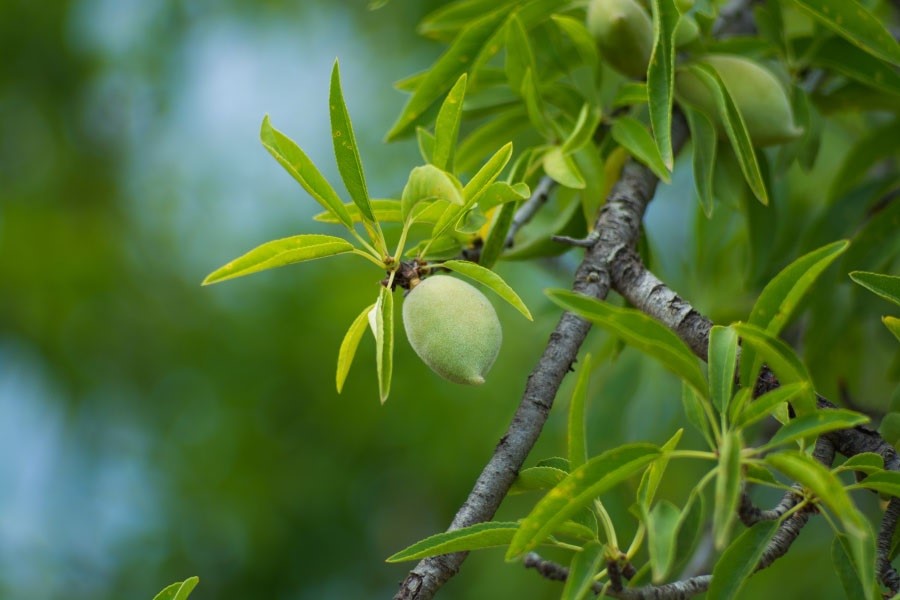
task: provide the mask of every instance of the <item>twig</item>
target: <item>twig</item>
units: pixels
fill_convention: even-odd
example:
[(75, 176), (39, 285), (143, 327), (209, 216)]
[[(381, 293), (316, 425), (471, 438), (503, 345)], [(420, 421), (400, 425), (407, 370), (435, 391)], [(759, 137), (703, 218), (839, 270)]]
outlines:
[(531, 195), (517, 210), (513, 218), (505, 240), (505, 247), (508, 248), (514, 246), (514, 238), (518, 231), (533, 219), (534, 217), (546, 203), (552, 190), (557, 183), (547, 175), (543, 176), (535, 187)]

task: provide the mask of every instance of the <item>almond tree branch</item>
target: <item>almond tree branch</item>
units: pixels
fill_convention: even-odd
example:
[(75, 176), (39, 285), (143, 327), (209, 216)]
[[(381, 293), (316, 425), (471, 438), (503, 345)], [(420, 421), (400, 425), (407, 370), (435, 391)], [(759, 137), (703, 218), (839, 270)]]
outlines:
[[(453, 530), (490, 520), (494, 515), (539, 435), (564, 377), (570, 371), (590, 327), (588, 321), (565, 311), (552, 333), (543, 354), (529, 376), (523, 396), (505, 435), (501, 439), (466, 500), (458, 511), (449, 528)], [(595, 229), (602, 232), (595, 244), (588, 249), (575, 275), (573, 290), (603, 300), (610, 290), (611, 266), (623, 253), (635, 247), (646, 205), (654, 195), (658, 180), (650, 170), (631, 160), (624, 168), (597, 220)], [(394, 600), (431, 599), (442, 585), (457, 573), (467, 554), (462, 552), (423, 559), (404, 579)], [(673, 147), (676, 153), (687, 139), (687, 126), (679, 116), (673, 120)]]

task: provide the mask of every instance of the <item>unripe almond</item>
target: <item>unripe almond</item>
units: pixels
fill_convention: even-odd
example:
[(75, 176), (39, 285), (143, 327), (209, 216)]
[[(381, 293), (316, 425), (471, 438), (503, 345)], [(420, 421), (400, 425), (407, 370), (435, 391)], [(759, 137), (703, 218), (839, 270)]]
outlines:
[(643, 79), (646, 75), (654, 40), (652, 20), (646, 10), (635, 0), (592, 0), (587, 13), (587, 27), (593, 36), (605, 62), (619, 72), (632, 78)]
[[(721, 54), (704, 56), (697, 62), (709, 65), (717, 72), (742, 115), (754, 146), (767, 146), (791, 141), (802, 134), (803, 130), (795, 125), (789, 99), (784, 88), (770, 71), (750, 59), (738, 56)], [(714, 116), (720, 137), (724, 132), (713, 95), (704, 82), (688, 70), (680, 70), (676, 77), (676, 89), (680, 98), (702, 110), (707, 115)]]
[(452, 276), (436, 275), (423, 280), (410, 291), (403, 304), (403, 322), (409, 342), (416, 353), (433, 371), (452, 382), (476, 385), (483, 383), (486, 374), (496, 359), (502, 340), (501, 326), (493, 306), (478, 289)]

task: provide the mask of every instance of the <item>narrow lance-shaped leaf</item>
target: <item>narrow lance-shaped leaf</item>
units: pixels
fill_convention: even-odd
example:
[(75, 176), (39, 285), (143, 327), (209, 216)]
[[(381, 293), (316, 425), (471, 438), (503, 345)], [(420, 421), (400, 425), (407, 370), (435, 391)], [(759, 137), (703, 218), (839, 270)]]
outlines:
[(734, 101), (715, 69), (707, 65), (697, 64), (686, 67), (703, 82), (714, 97), (723, 126), (737, 158), (742, 172), (752, 192), (763, 204), (768, 205), (768, 197), (765, 185), (757, 158), (743, 118)]
[(653, 509), (646, 517), (648, 541), (648, 549), (652, 573), (653, 583), (659, 583), (665, 580), (675, 560), (675, 548), (679, 522), (680, 512), (677, 507), (667, 501), (662, 501), (655, 505)]
[(270, 241), (259, 246), (212, 272), (203, 280), (202, 285), (207, 285), (281, 266), (350, 252), (354, 250), (354, 246), (344, 239), (332, 236), (316, 234), (306, 234)]
[(833, 565), (844, 590), (846, 597), (850, 600), (866, 600), (856, 567), (851, 556), (852, 549), (848, 538), (845, 534), (837, 533), (832, 543), (831, 553)]
[(596, 541), (590, 541), (582, 547), (580, 552), (575, 553), (570, 564), (569, 572), (561, 595), (560, 600), (583, 600), (592, 596), (592, 588), (596, 574), (604, 557), (604, 545)]
[(435, 135), (431, 133), (423, 127), (419, 126), (416, 129), (417, 144), (421, 155), (424, 161), (429, 164), (433, 163), (434, 157), (434, 151), (436, 142)]
[(769, 442), (758, 448), (760, 452), (804, 438), (810, 439), (827, 432), (839, 429), (848, 429), (868, 422), (869, 418), (865, 415), (853, 411), (842, 409), (833, 409), (831, 410), (819, 411), (793, 419), (776, 432)]
[(669, 172), (673, 168), (674, 162), (671, 133), (672, 111), (674, 88), (675, 50), (675, 31), (680, 18), (680, 14), (673, 0), (652, 0), (654, 43), (648, 68), (647, 81), (650, 121), (658, 150), (664, 164)]
[(165, 588), (154, 597), (154, 600), (187, 600), (190, 594), (199, 582), (199, 578), (195, 576), (182, 581), (171, 584)]
[(339, 196), (313, 163), (297, 144), (272, 126), (267, 114), (263, 120), (260, 132), (260, 139), (264, 147), (319, 204), (329, 212), (334, 215), (337, 220), (349, 229), (353, 229), (353, 223)]
[(745, 428), (768, 416), (773, 410), (784, 402), (791, 402), (796, 394), (811, 393), (808, 383), (802, 383), (784, 384), (746, 404), (734, 420), (735, 427)]
[(649, 511), (651, 505), (669, 463), (671, 453), (675, 450), (683, 434), (684, 429), (678, 429), (673, 435), (661, 448), (661, 452), (660, 456), (645, 472), (638, 489), (637, 499), (645, 511)]
[(591, 105), (587, 103), (583, 105), (572, 131), (563, 143), (561, 147), (562, 152), (566, 154), (574, 152), (585, 146), (590, 142), (601, 119), (601, 114), (599, 110), (591, 107)]
[(510, 286), (496, 273), (474, 262), (457, 260), (449, 260), (440, 264), (442, 266), (474, 280), (488, 287), (520, 312), (529, 320), (533, 319), (526, 305)]
[(737, 355), (738, 336), (734, 329), (729, 327), (714, 326), (710, 332), (708, 354), (708, 368), (710, 395), (713, 402), (721, 414), (728, 414), (728, 405), (731, 400), (733, 387)]
[(339, 350), (336, 375), (336, 381), (337, 393), (341, 392), (345, 381), (350, 369), (359, 344), (366, 329), (368, 322), (368, 315), (375, 306), (374, 304), (365, 308), (354, 320), (346, 333)]
[(571, 468), (574, 469), (582, 465), (587, 459), (587, 452), (585, 418), (588, 386), (591, 372), (591, 354), (587, 353), (580, 364), (576, 383), (570, 403), (568, 417), (567, 454)]
[(900, 341), (900, 319), (892, 316), (882, 316), (882, 321), (886, 328)]
[(692, 386), (684, 382), (682, 386), (682, 402), (685, 413), (688, 420), (704, 437), (708, 445), (712, 449), (716, 449), (717, 446), (710, 421), (707, 415), (707, 410), (711, 415), (712, 411), (708, 399), (699, 396)]
[(736, 596), (746, 580), (754, 571), (766, 547), (778, 529), (779, 521), (761, 521), (743, 532), (734, 541), (724, 552), (715, 565), (711, 584), (707, 596), (708, 600), (730, 600)]
[(556, 25), (563, 31), (572, 42), (585, 64), (595, 68), (599, 60), (596, 43), (589, 31), (587, 29), (583, 20), (576, 19), (570, 16), (555, 14), (550, 17)]
[(593, 501), (597, 497), (636, 473), (656, 458), (659, 452), (658, 447), (648, 444), (628, 444), (608, 451), (592, 459), (574, 471), (556, 487), (545, 495), (528, 516), (522, 521), (518, 530), (510, 543), (506, 556), (507, 560), (513, 560), (534, 548), (553, 533), (556, 527)]
[(705, 398), (708, 392), (705, 378), (691, 350), (673, 333), (665, 326), (637, 310), (616, 307), (608, 303), (566, 290), (548, 290), (546, 293), (553, 302), (565, 309), (575, 313), (604, 328), (631, 345), (652, 356), (694, 388), (696, 392)]
[(394, 326), (393, 311), (393, 295), (389, 287), (382, 287), (375, 309), (376, 335), (376, 356), (380, 398), (382, 404), (386, 401), (390, 390), (393, 366)]
[(336, 59), (332, 70), (329, 102), (333, 145), (337, 164), (339, 171), (352, 200), (359, 208), (362, 215), (370, 222), (374, 222), (374, 216), (372, 212), (362, 165), (354, 133), (341, 88), (339, 65)]
[(887, 29), (882, 21), (856, 0), (793, 0), (794, 4), (813, 16), (823, 24), (862, 49), (896, 66), (900, 66), (900, 45)]
[(706, 115), (688, 107), (684, 107), (691, 134), (693, 175), (697, 194), (702, 208), (708, 218), (712, 215), (714, 199), (713, 186), (717, 148), (717, 135), (714, 126)]
[(722, 548), (727, 544), (736, 515), (736, 510), (740, 496), (741, 480), (740, 457), (743, 444), (739, 430), (731, 430), (726, 433), (721, 446), (715, 492), (715, 505), (713, 519), (713, 529), (716, 548)]
[(467, 76), (464, 72), (450, 91), (441, 107), (436, 120), (433, 152), (431, 161), (437, 168), (452, 172), (457, 141), (467, 83)]
[(654, 174), (667, 184), (672, 180), (668, 169), (651, 134), (640, 121), (632, 117), (626, 116), (618, 119), (614, 122), (611, 131), (614, 140), (627, 150), (632, 156), (652, 170)]
[[(399, 223), (403, 221), (401, 211), (401, 204), (399, 200), (391, 199), (373, 199), (371, 202), (373, 213), (379, 223)], [(353, 222), (357, 223), (362, 221), (362, 217), (357, 206), (351, 202), (344, 204)], [(325, 223), (337, 223), (339, 222), (333, 214), (326, 211), (313, 216), (313, 220)]]
[(859, 271), (850, 272), (850, 277), (857, 283), (881, 297), (900, 306), (900, 277), (883, 274)]
[(528, 70), (535, 74), (537, 64), (529, 41), (527, 32), (518, 16), (514, 13), (507, 21), (506, 28), (506, 57), (505, 68), (510, 87), (517, 92), (521, 92), (525, 74)]
[(526, 70), (522, 81), (521, 92), (529, 119), (534, 128), (544, 136), (549, 139), (555, 133), (551, 122), (546, 113), (546, 109), (540, 90), (539, 83), (533, 71), (530, 68)]
[(486, 522), (434, 535), (422, 540), (387, 558), (386, 562), (390, 563), (406, 561), (455, 552), (466, 551), (499, 546), (503, 546), (509, 543), (518, 527), (517, 522)]

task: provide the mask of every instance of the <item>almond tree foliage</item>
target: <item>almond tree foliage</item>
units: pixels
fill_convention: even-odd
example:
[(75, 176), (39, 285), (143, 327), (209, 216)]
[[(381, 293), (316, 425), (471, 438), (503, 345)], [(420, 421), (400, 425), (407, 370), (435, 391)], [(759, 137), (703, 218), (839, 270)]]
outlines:
[[(387, 135), (387, 142), (415, 135), (422, 157), (395, 198), (372, 198), (335, 61), (328, 107), (336, 162), (347, 196), (324, 177), (298, 144), (264, 117), (260, 134), (263, 146), (324, 210), (315, 219), (334, 225), (335, 235), (301, 234), (263, 244), (209, 274), (205, 285), (297, 262), (350, 253), (371, 264), (379, 293), (359, 300), (360, 312), (345, 334), (337, 359), (336, 386), (341, 391), (360, 342), (371, 334), (377, 349), (377, 392), (382, 404), (390, 394), (395, 342), (414, 316), (396, 317), (404, 297), (431, 276), (465, 278), (532, 318), (524, 302), (494, 269), (505, 260), (541, 263), (568, 252), (579, 258), (570, 289), (545, 290), (561, 317), (527, 379), (520, 407), (448, 529), (397, 551), (388, 562), (416, 561), (395, 598), (432, 598), (474, 549), (505, 547), (507, 559), (561, 583), (561, 598), (685, 598), (705, 592), (712, 598), (733, 598), (751, 575), (776, 563), (813, 518), (824, 520), (834, 533), (830, 550), (824, 549), (849, 598), (900, 597), (900, 576), (891, 563), (900, 549), (896, 532), (900, 506), (900, 420), (889, 397), (867, 402), (883, 408), (880, 429), (856, 409), (851, 394), (832, 401), (817, 393), (807, 358), (840, 341), (841, 327), (875, 296), (900, 305), (900, 234), (900, 52), (897, 2), (851, 0), (456, 0), (428, 15), (418, 31), (446, 47), (432, 66), (395, 84), (410, 96)], [(680, 397), (687, 420), (699, 433), (700, 445), (684, 445), (680, 428), (662, 445), (638, 442), (588, 452), (589, 382), (595, 366), (614, 359), (623, 344), (643, 352), (677, 376), (683, 384), (662, 401)], [(655, 192), (687, 171), (697, 209), (697, 278), (716, 260), (732, 264), (759, 287), (755, 302), (736, 318), (714, 322), (652, 272), (654, 240), (643, 235), (642, 218)], [(568, 437), (562, 456), (528, 458), (569, 371), (577, 380), (567, 406)], [(696, 462), (704, 469), (687, 498), (665, 497), (666, 468), (677, 461)], [(528, 494), (533, 506), (516, 521), (491, 520), (507, 494)], [(467, 313), (454, 310), (451, 292), (426, 317), (466, 331)], [(630, 493), (632, 523), (616, 522), (604, 502), (613, 489)], [(803, 180), (825, 151), (839, 153), (839, 167), (826, 182)], [(578, 353), (592, 325), (615, 339), (594, 356)], [(864, 515), (852, 490), (866, 490), (881, 497), (880, 520)], [(431, 367), (434, 353), (460, 351), (448, 337), (419, 352)], [(754, 497), (766, 487), (783, 495), (774, 506), (759, 506)], [(168, 587), (162, 597), (185, 598), (196, 580)], [(488, 343), (470, 330), (461, 360)], [(900, 341), (900, 318), (887, 315), (882, 325)], [(895, 379), (900, 369), (896, 354), (883, 377)], [(850, 295), (834, 291), (851, 280), (859, 286)]]

